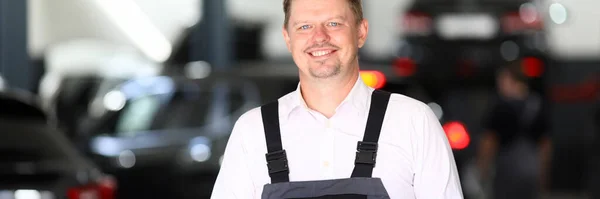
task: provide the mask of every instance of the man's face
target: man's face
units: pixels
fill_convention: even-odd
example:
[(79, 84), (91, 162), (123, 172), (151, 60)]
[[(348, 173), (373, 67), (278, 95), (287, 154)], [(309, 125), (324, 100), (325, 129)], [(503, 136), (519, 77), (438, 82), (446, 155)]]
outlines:
[(283, 28), (283, 33), (288, 49), (292, 54), (294, 60), (300, 70), (301, 76), (305, 76), (309, 75), (313, 78), (328, 78), (343, 74), (351, 73), (354, 69), (358, 70), (358, 63), (357, 59), (358, 49), (364, 45), (368, 30), (368, 22), (365, 20), (358, 24), (347, 0), (293, 0), (291, 6), (288, 26)]
[(516, 80), (511, 75), (508, 71), (504, 70), (505, 71), (501, 71), (497, 79), (497, 83), (500, 94), (504, 97), (509, 98), (516, 98), (519, 96), (520, 88), (521, 84)]

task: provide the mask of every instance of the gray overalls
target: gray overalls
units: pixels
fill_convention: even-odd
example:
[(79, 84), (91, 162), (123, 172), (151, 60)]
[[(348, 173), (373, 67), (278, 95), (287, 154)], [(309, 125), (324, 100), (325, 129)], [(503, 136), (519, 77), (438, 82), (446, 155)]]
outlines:
[(268, 152), (266, 156), (268, 169), (271, 181), (271, 184), (266, 184), (263, 190), (262, 199), (299, 199), (303, 198), (324, 199), (388, 199), (390, 198), (380, 178), (372, 178), (372, 172), (375, 165), (379, 135), (389, 100), (390, 93), (383, 91), (375, 90), (371, 97), (371, 104), (363, 140), (358, 142), (355, 163), (355, 167), (350, 178), (329, 180), (289, 182), (289, 171), (286, 153), (282, 146), (278, 115), (278, 102), (276, 101), (267, 104), (261, 107), (262, 117), (265, 133)]

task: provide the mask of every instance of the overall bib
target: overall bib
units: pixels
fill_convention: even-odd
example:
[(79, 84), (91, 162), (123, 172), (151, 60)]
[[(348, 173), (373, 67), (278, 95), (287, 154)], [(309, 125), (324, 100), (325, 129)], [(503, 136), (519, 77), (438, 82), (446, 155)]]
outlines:
[(268, 152), (266, 155), (267, 164), (271, 183), (264, 186), (262, 195), (262, 199), (306, 199), (310, 198), (315, 199), (388, 199), (390, 198), (380, 178), (372, 178), (372, 173), (375, 165), (378, 146), (378, 141), (383, 121), (391, 93), (383, 91), (375, 90), (371, 97), (370, 109), (364, 135), (363, 140), (358, 142), (355, 163), (355, 167), (350, 178), (326, 180), (289, 182), (289, 171), (286, 153), (282, 146), (278, 115), (278, 101), (269, 103), (261, 107), (262, 116), (265, 133)]

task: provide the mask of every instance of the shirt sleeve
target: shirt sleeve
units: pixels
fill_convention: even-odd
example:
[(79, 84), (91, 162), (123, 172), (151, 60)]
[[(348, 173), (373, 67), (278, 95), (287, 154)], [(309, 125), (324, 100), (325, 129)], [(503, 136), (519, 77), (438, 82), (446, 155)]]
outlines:
[(235, 124), (225, 150), (221, 167), (214, 185), (211, 197), (213, 199), (240, 199), (253, 198), (255, 194), (254, 184), (250, 174), (248, 159), (247, 160), (248, 155), (243, 144), (243, 132), (246, 125), (242, 115)]
[(413, 122), (415, 130), (415, 141), (416, 147), (414, 173), (414, 189), (416, 198), (421, 199), (431, 198), (450, 199), (462, 199), (463, 195), (455, 161), (448, 140), (442, 127), (431, 109), (424, 105), (416, 116)]

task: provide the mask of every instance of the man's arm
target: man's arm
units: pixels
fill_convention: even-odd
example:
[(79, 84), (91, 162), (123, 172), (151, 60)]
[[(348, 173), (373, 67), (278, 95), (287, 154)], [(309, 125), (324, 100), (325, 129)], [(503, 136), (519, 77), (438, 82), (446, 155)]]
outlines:
[(491, 164), (493, 163), (496, 156), (497, 151), (498, 147), (498, 139), (496, 134), (492, 131), (486, 131), (483, 135), (480, 141), (478, 150), (477, 155), (477, 165), (479, 172), (480, 176), (480, 180), (484, 181), (488, 180), (490, 171)]
[(485, 131), (482, 131), (480, 140), (478, 140), (478, 144), (476, 152), (476, 165), (478, 170), (479, 178), (480, 182), (488, 182), (491, 178), (490, 174), (496, 159), (501, 137), (499, 136), (498, 132), (502, 132), (501, 128), (506, 125), (500, 121), (505, 121), (505, 115), (502, 110), (502, 106), (500, 106), (499, 102), (493, 102), (489, 110), (486, 111), (486, 116), (482, 120), (481, 125)]
[(548, 109), (547, 105), (543, 104), (540, 108), (541, 108), (531, 127), (532, 130), (536, 137), (538, 137), (539, 169), (539, 190), (542, 194), (546, 194), (548, 190), (550, 183), (550, 173), (552, 150), (552, 142), (551, 137), (549, 120), (548, 115)]
[(458, 199), (463, 197), (460, 181), (452, 151), (445, 133), (435, 115), (427, 106), (422, 106), (420, 115), (419, 113), (413, 122), (416, 134), (415, 136), (416, 152), (414, 172), (415, 172), (414, 181), (414, 188), (416, 197), (420, 199), (423, 198)]
[(242, 119), (243, 115), (236, 123), (227, 144), (227, 146), (223, 157), (222, 164), (213, 189), (211, 199), (220, 199), (229, 198), (233, 199), (250, 198), (254, 198), (255, 192), (253, 182), (251, 177), (247, 158), (249, 157), (245, 149), (243, 142), (243, 131), (247, 129)]
[(552, 148), (552, 143), (549, 137), (542, 137), (540, 143), (539, 142), (540, 168), (540, 179), (539, 179), (541, 192), (544, 194), (548, 191), (550, 182), (550, 171)]

